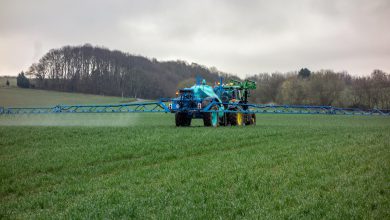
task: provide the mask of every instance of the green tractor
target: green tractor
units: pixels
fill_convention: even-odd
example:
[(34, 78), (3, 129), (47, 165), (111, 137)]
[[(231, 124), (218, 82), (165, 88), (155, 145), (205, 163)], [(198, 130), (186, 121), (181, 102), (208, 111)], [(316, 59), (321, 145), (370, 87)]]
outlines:
[(222, 101), (225, 110), (227, 110), (221, 118), (219, 124), (223, 126), (229, 125), (236, 126), (248, 125), (252, 125), (256, 124), (256, 115), (252, 113), (243, 113), (248, 110), (248, 97), (250, 97), (250, 90), (256, 90), (256, 84), (254, 81), (246, 80), (242, 82), (234, 80), (231, 80), (229, 83), (225, 84), (220, 83), (216, 86), (214, 88), (215, 93), (219, 96)]

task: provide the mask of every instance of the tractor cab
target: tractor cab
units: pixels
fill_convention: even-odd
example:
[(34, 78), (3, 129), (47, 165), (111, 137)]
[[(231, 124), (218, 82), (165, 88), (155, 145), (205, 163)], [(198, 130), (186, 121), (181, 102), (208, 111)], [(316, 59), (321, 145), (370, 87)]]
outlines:
[(197, 109), (199, 101), (200, 100), (197, 100), (195, 96), (194, 91), (192, 88), (182, 88), (184, 89), (179, 89), (176, 93), (177, 98), (172, 99), (172, 103), (168, 106), (171, 111), (171, 112), (182, 111), (189, 111)]
[(229, 86), (225, 87), (225, 85), (222, 89), (222, 91), (220, 97), (222, 101), (224, 104), (228, 103), (232, 101), (239, 100), (243, 100), (244, 98), (242, 94), (242, 91), (237, 88), (231, 87)]
[(179, 89), (176, 94), (181, 100), (192, 99), (194, 98), (194, 93), (193, 89), (189, 88), (182, 88), (184, 89)]
[(219, 95), (223, 102), (224, 103), (234, 102), (247, 103), (248, 99), (250, 95), (250, 90), (252, 90), (256, 89), (256, 84), (254, 81), (246, 80), (243, 82), (237, 81), (232, 79), (229, 83), (225, 84), (220, 84), (214, 88), (216, 94), (220, 94)]

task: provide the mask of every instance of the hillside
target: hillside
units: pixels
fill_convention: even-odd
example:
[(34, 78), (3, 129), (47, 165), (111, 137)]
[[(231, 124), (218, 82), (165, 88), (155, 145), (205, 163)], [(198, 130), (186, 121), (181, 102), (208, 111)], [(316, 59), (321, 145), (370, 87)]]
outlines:
[[(239, 79), (238, 77), (221, 72), (214, 68), (210, 68), (194, 63), (188, 63), (184, 61), (171, 61), (161, 62), (155, 59), (150, 59), (145, 57), (99, 47), (93, 47), (89, 44), (82, 46), (68, 46), (51, 50), (42, 57), (38, 63), (32, 64), (26, 73), (27, 77), (31, 79), (30, 86), (39, 89), (113, 96), (119, 96), (149, 99), (174, 96), (176, 90), (183, 87), (193, 85), (197, 76), (204, 78), (211, 85), (222, 76), (226, 82), (230, 79)], [(257, 89), (251, 93), (250, 101), (257, 103), (268, 103), (302, 105), (331, 105), (341, 107), (356, 107), (366, 109), (376, 108), (381, 109), (390, 109), (390, 74), (378, 69), (373, 70), (370, 76), (359, 77), (351, 75), (346, 72), (336, 72), (327, 69), (315, 71), (311, 71), (305, 67), (298, 71), (292, 71), (288, 73), (262, 73), (246, 77), (257, 82)]]
[(176, 61), (160, 62), (155, 59), (150, 59), (145, 57), (133, 55), (119, 51), (98, 47), (93, 47), (89, 44), (82, 46), (66, 46), (59, 49), (55, 49), (51, 50), (40, 59), (38, 63), (32, 65), (26, 74), (37, 78), (33, 81), (34, 88), (62, 91), (118, 96), (150, 98), (168, 97), (174, 95), (179, 83), (195, 77), (200, 76), (210, 82), (216, 82), (221, 74), (226, 78), (236, 77), (220, 72), (214, 68), (210, 68), (194, 63), (190, 64), (184, 61)]
[(99, 104), (114, 103), (134, 101), (134, 99), (123, 99), (119, 97), (106, 96), (94, 95), (75, 93), (61, 92), (32, 89), (8, 88), (0, 87), (0, 106), (25, 107), (52, 106), (59, 104)]

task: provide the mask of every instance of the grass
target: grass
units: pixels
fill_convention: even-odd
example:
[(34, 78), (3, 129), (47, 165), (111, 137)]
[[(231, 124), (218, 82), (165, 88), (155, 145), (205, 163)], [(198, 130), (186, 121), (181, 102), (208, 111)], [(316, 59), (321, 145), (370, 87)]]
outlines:
[[(258, 126), (209, 128), (199, 127), (200, 121), (188, 128), (176, 128), (173, 124), (173, 114), (151, 114), (120, 114), (68, 115), (60, 116), (57, 126), (45, 126), (57, 124), (45, 123), (45, 116), (50, 121), (55, 120), (56, 115), (24, 116), (10, 116), (0, 117), (0, 191), (0, 218), (50, 218), (59, 219), (119, 218), (200, 219), (221, 218), (236, 219), (240, 218), (261, 219), (275, 218), (310, 219), (326, 218), (331, 219), (390, 219), (390, 117), (362, 117), (305, 115), (258, 115)], [(102, 122), (101, 126), (92, 123), (93, 118)], [(23, 126), (19, 125), (41, 125), (37, 126)]]
[[(42, 219), (139, 218), (183, 219), (238, 218), (261, 219), (275, 218), (310, 219), (326, 218), (333, 219), (390, 219), (390, 117), (306, 115), (258, 115), (258, 126), (236, 127), (204, 128), (201, 121), (195, 120), (190, 128), (175, 128), (173, 115), (156, 113), (133, 114), (116, 114), (13, 115), (0, 116), (0, 219)], [(0, 106), (49, 106), (59, 104), (110, 103), (121, 102), (120, 98), (13, 88), (0, 88)]]
[(31, 89), (24, 89), (12, 87), (7, 88), (3, 87), (0, 87), (0, 106), (13, 107), (38, 107), (47, 106), (51, 107), (60, 104), (107, 104), (123, 102), (130, 102), (135, 100), (130, 98), (123, 99), (120, 97), (105, 96), (74, 93), (60, 92), (43, 90)]

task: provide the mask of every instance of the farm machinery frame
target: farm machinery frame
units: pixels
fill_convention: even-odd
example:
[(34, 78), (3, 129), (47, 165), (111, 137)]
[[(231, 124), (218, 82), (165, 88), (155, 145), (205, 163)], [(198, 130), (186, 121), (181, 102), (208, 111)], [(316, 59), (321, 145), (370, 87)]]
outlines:
[(223, 85), (222, 78), (217, 85), (213, 87), (206, 85), (206, 82), (203, 80), (202, 84), (198, 83), (190, 88), (181, 89), (177, 91), (177, 98), (174, 98), (169, 106), (170, 111), (175, 114), (175, 120), (176, 126), (190, 126), (192, 118), (198, 118), (203, 119), (204, 126), (210, 126), (243, 125), (250, 125), (256, 123), (256, 117), (254, 113), (249, 112), (248, 99), (251, 90), (256, 89), (256, 83), (252, 81), (247, 80), (243, 82), (233, 81)]

